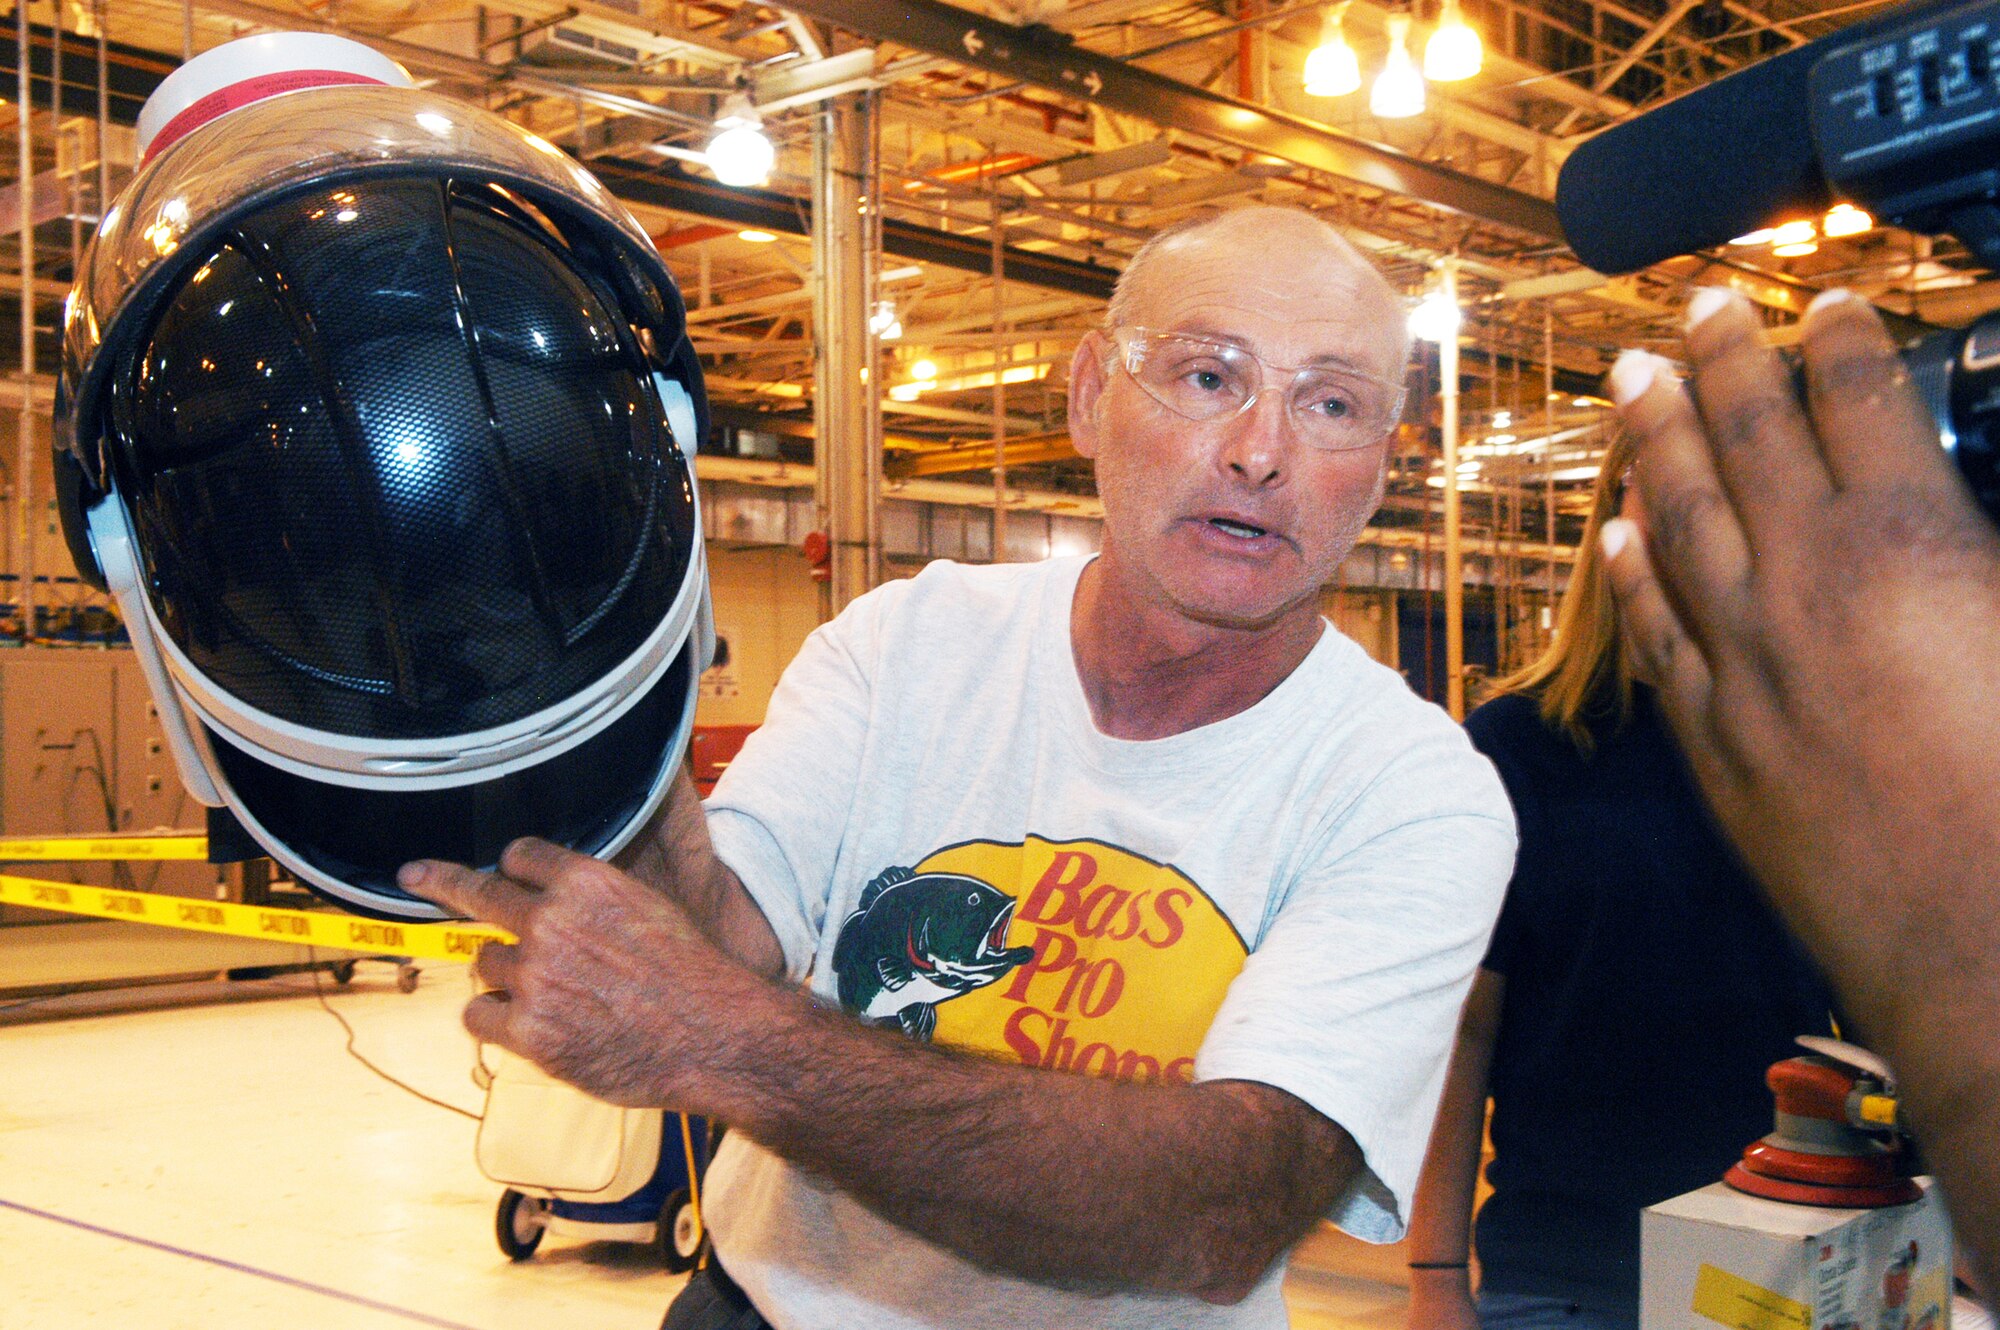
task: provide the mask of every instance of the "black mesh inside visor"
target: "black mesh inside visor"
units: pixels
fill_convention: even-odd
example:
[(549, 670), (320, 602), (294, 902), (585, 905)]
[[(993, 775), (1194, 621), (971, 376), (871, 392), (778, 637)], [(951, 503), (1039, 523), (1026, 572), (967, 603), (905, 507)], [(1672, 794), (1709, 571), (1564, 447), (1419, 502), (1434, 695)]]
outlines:
[(654, 347), (675, 345), (682, 330), (651, 327), (667, 306), (595, 242), (494, 187), (405, 175), (322, 187), (240, 218), (164, 300), (153, 326), (111, 382), (111, 461), (134, 522), (149, 595), (168, 634), (210, 682), (247, 705), (314, 731), (392, 740), (478, 733), (556, 705), (616, 668), (663, 622), (688, 572), (694, 532), (693, 485), (652, 383)]
[(375, 899), (369, 906), (344, 897), (335, 903), (393, 917), (424, 917), (393, 881), (398, 867), (416, 858), (442, 859), (491, 870), (507, 844), (521, 836), (538, 836), (587, 854), (597, 854), (642, 812), (666, 765), (678, 761), (685, 742), (677, 730), (688, 699), (691, 643), (627, 714), (576, 748), (523, 770), (483, 782), (448, 789), (402, 793), (355, 789), (307, 779), (259, 761), (211, 731), (208, 739), (228, 784), (263, 831), (280, 843), (273, 856), (296, 871), (302, 864)]

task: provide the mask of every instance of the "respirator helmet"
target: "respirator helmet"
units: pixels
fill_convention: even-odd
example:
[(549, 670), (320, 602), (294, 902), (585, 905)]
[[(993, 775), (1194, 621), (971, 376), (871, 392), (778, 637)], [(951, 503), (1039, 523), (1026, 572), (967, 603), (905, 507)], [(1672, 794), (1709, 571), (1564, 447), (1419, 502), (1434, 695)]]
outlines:
[(398, 67), (358, 42), (288, 33), (219, 46), (166, 79), (141, 117), (142, 169), (105, 215), (68, 299), (55, 435), (59, 511), (79, 570), (115, 595), (184, 781), (196, 799), (225, 809), (301, 883), (358, 913), (434, 920), (442, 910), (395, 887), (398, 865), (425, 856), (491, 867), (508, 841), (531, 833), (598, 857), (616, 853), (657, 809), (683, 756), (713, 635), (691, 458), (707, 421), (701, 379), (674, 284), (644, 231), (590, 174), (548, 143), (495, 115), (416, 88)]

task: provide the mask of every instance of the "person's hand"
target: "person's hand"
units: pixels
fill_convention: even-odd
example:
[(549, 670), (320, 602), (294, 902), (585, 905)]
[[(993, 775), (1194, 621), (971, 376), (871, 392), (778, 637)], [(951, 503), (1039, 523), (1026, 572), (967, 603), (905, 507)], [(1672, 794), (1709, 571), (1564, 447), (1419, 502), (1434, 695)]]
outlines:
[[(2000, 862), (2000, 540), (1962, 485), (1879, 320), (1863, 301), (1840, 294), (1817, 301), (1802, 330), (1812, 417), (1795, 401), (1788, 375), (1741, 297), (1713, 290), (1691, 304), (1686, 391), (1654, 359), (1628, 353), (1613, 370), (1613, 389), (1635, 441), (1644, 539), (1623, 522), (1609, 526), (1605, 540), (1628, 648), (1652, 681), (1716, 810), (1792, 922), (1837, 973), (1878, 985), (1886, 958), (1852, 946), (1856, 910), (1930, 913), (1939, 927), (1956, 921), (1992, 930), (1986, 893), (1954, 910), (1933, 889)], [(1920, 898), (1900, 900), (1883, 887), (1913, 872), (1927, 884)]]
[(1903, 1081), (1905, 1117), (1922, 1141), (1961, 1231), (1990, 1276), (2000, 1265), (2000, 1063), (2000, 901), (1992, 885), (2000, 866), (2000, 536), (1959, 479), (1879, 320), (1861, 300), (1837, 294), (1815, 300), (1802, 329), (1810, 414), (1800, 406), (1753, 313), (1738, 296), (1703, 291), (1690, 306), (1687, 391), (1656, 358), (1628, 352), (1613, 369), (1612, 388), (1636, 447), (1641, 523), (1609, 522), (1603, 536), (1627, 647), (1640, 674), (1650, 679), (1714, 810), (1778, 907), (1823, 965), (1862, 1041), (1887, 1057)]
[(1406, 1320), (1407, 1330), (1480, 1330), (1468, 1269), (1459, 1267), (1454, 1269), (1410, 1269), (1410, 1299)]
[(476, 974), (490, 989), (469, 1001), (463, 1020), (474, 1037), (506, 1047), (597, 1098), (619, 1104), (712, 1112), (729, 1084), (721, 1070), (734, 1030), (776, 991), (719, 951), (673, 901), (610, 865), (542, 840), (525, 839), (508, 846), (493, 875), (450, 863), (423, 861), (404, 866), (398, 884), (459, 914), (497, 924), (519, 939), (515, 944), (487, 943), (476, 960)]

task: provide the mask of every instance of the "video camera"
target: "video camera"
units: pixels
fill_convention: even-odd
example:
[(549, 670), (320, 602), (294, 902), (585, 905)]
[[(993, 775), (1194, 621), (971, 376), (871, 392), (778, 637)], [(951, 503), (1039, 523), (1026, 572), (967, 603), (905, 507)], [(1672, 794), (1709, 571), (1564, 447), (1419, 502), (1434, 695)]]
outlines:
[[(1559, 177), (1556, 204), (1570, 247), (1590, 268), (1621, 274), (1715, 245), (1790, 216), (1818, 212), (1845, 198), (1898, 228), (1956, 237), (1991, 269), (2000, 266), (2000, 0), (1920, 0), (1737, 72), (1598, 135), (1569, 156)], [(1904, 347), (1904, 360), (1948, 449), (1985, 510), (2000, 516), (2000, 311), (1963, 328), (1928, 334)]]

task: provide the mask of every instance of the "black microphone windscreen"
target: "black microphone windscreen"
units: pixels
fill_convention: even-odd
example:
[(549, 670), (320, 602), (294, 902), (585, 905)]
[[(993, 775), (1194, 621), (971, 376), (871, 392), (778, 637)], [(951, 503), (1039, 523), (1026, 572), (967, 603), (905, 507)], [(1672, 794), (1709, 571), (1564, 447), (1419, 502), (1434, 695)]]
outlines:
[(1793, 214), (1821, 212), (1834, 200), (1817, 160), (1808, 122), (1808, 74), (1821, 52), (1811, 44), (1755, 64), (1595, 136), (1578, 147), (1562, 165), (1555, 206), (1570, 249), (1590, 268), (1610, 274), (1629, 273), (1672, 257), (1714, 246)]

